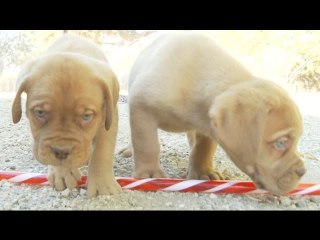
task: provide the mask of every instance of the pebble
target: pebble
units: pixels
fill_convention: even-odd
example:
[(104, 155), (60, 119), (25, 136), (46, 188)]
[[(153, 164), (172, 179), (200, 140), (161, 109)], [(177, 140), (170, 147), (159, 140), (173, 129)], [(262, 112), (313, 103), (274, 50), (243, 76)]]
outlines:
[(69, 196), (70, 192), (71, 191), (67, 188), (61, 192), (61, 195), (65, 197)]
[(209, 194), (209, 198), (212, 199), (217, 199), (218, 198), (216, 194)]
[(81, 196), (85, 196), (87, 191), (85, 189), (81, 188), (80, 190), (80, 194)]
[(301, 201), (299, 201), (295, 203), (295, 206), (299, 208), (305, 208), (306, 206), (305, 202)]
[(292, 202), (288, 197), (283, 197), (280, 201), (281, 205), (284, 206), (289, 206), (293, 203)]
[(316, 203), (320, 203), (320, 196), (311, 196), (310, 199), (310, 201)]
[(10, 203), (6, 203), (3, 205), (3, 209), (6, 210), (11, 210), (13, 205)]

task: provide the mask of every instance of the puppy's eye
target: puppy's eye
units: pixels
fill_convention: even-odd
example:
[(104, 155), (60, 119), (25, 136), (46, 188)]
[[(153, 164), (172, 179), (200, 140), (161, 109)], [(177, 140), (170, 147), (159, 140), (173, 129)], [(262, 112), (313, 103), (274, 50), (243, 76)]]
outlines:
[(289, 142), (288, 138), (284, 137), (281, 138), (277, 140), (273, 143), (274, 148), (279, 151), (283, 151), (287, 149), (289, 144)]
[(82, 119), (83, 123), (87, 123), (91, 121), (93, 118), (93, 113), (86, 113), (82, 115)]
[(35, 116), (39, 119), (45, 119), (47, 115), (47, 114), (44, 110), (40, 109), (35, 109), (34, 112)]

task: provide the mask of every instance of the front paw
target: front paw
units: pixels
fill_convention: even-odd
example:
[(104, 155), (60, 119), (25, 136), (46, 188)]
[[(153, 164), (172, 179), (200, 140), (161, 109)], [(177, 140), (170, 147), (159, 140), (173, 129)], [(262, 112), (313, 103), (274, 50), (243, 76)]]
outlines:
[(223, 180), (224, 178), (222, 174), (217, 171), (213, 170), (214, 169), (198, 170), (194, 169), (190, 169), (188, 170), (187, 179), (192, 179), (209, 180)]
[(94, 197), (100, 195), (108, 195), (117, 194), (122, 192), (122, 189), (114, 177), (111, 178), (89, 176), (88, 178), (87, 187), (87, 196), (90, 197)]
[(67, 188), (71, 190), (75, 188), (77, 186), (77, 182), (81, 179), (81, 174), (78, 168), (69, 168), (62, 166), (49, 166), (48, 169), (48, 179), (51, 187), (55, 188), (56, 190), (61, 191)]

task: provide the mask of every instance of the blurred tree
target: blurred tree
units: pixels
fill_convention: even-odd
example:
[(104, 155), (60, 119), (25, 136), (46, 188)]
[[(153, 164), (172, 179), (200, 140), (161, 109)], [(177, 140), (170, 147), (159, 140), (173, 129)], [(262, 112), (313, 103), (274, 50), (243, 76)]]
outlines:
[(292, 31), (297, 32), (295, 37), (291, 44), (290, 48), (295, 49), (296, 53), (296, 60), (292, 66), (291, 70), (288, 75), (288, 81), (296, 86), (296, 89), (303, 89), (309, 91), (320, 91), (320, 31), (311, 30), (307, 31)]
[[(210, 35), (224, 48), (237, 56), (241, 56), (248, 63), (257, 67), (258, 74), (265, 69), (276, 76), (295, 86), (311, 90), (320, 90), (320, 31), (313, 31), (299, 30), (295, 31), (289, 30), (258, 31), (254, 30), (244, 31), (231, 30), (225, 31), (202, 31)], [(109, 54), (116, 49), (120, 49), (123, 47), (136, 48), (140, 43), (133, 45), (156, 31), (152, 30), (66, 30), (46, 31), (42, 31), (0, 31), (0, 75), (8, 66), (19, 67), (29, 59), (35, 58), (40, 54), (45, 51), (48, 46), (59, 37), (66, 33), (74, 33), (91, 39), (98, 44), (104, 47), (104, 51)], [(108, 45), (112, 45), (109, 49)]]
[(145, 37), (155, 32), (155, 30), (144, 31), (134, 30), (63, 30), (64, 33), (72, 33), (80, 35), (91, 39), (100, 45), (105, 44), (119, 44), (119, 41), (115, 42), (112, 42), (104, 40), (106, 36), (112, 36), (119, 39), (120, 40), (120, 44), (129, 43), (133, 43), (140, 39), (141, 37)]
[(0, 75), (4, 69), (5, 68), (13, 64), (16, 65), (20, 64), (25, 58), (27, 53), (32, 50), (32, 43), (29, 42), (27, 38), (24, 37), (24, 32), (14, 31), (0, 31), (0, 50), (1, 48), (0, 55)]
[(120, 38), (120, 43), (124, 44), (126, 42), (134, 42), (142, 37), (147, 36), (155, 31), (118, 30), (62, 30), (60, 31), (0, 31), (0, 75), (3, 69), (12, 65), (19, 66), (25, 62), (29, 58), (35, 57), (46, 49), (50, 43), (57, 39), (60, 36), (65, 33), (72, 33), (80, 35), (91, 39), (100, 45), (105, 44), (119, 44), (119, 40), (112, 42), (104, 40), (106, 36), (112, 36)]

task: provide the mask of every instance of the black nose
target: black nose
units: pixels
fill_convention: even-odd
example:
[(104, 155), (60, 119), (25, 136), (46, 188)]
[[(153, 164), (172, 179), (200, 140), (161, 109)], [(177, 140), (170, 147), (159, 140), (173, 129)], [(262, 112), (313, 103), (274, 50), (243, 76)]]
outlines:
[(302, 167), (296, 170), (296, 174), (300, 177), (301, 177), (305, 174), (306, 170), (304, 167)]
[(260, 181), (256, 181), (255, 183), (258, 189), (265, 189), (265, 185)]
[(66, 148), (56, 147), (51, 147), (51, 151), (54, 153), (56, 158), (61, 159), (66, 159), (70, 153), (71, 152), (70, 150)]

